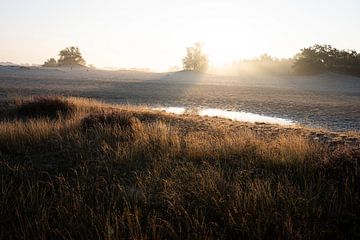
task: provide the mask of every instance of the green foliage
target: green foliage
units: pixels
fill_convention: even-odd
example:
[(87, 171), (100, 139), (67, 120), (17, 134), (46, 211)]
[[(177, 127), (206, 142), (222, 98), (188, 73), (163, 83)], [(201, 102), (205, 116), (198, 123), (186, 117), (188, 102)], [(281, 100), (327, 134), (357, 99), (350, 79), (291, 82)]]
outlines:
[(207, 57), (202, 51), (202, 47), (200, 43), (194, 43), (196, 44), (192, 47), (187, 48), (187, 52), (186, 56), (182, 59), (183, 65), (184, 70), (196, 71), (200, 72), (204, 72), (207, 70), (208, 66), (208, 61)]
[(68, 47), (60, 51), (59, 55), (60, 57), (58, 61), (59, 66), (64, 65), (85, 65), (86, 63), (82, 56), (78, 47), (70, 46), (72, 47)]
[(296, 74), (316, 74), (326, 72), (337, 72), (349, 74), (360, 75), (360, 55), (354, 50), (339, 50), (329, 45), (315, 45), (310, 47), (302, 49), (300, 53), (295, 56), (295, 60), (293, 65), (293, 69)]

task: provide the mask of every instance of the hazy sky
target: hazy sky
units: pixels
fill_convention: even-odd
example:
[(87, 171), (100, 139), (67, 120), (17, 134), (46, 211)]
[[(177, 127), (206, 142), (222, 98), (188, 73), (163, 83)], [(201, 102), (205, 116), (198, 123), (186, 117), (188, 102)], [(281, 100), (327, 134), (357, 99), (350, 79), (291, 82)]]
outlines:
[(72, 0), (53, 1), (49, 0), (0, 0), (0, 61), (9, 61), (17, 63), (43, 63), (47, 58), (56, 57), (60, 49), (72, 45), (78, 46), (88, 63), (101, 67), (142, 67), (157, 70), (167, 70), (169, 66), (181, 66), (181, 60), (185, 53), (185, 48), (196, 42), (202, 42), (212, 64), (219, 65), (244, 58), (254, 57), (266, 52), (277, 57), (291, 57), (301, 48), (318, 43), (326, 43), (341, 48), (360, 50), (360, 0), (191, 0)]

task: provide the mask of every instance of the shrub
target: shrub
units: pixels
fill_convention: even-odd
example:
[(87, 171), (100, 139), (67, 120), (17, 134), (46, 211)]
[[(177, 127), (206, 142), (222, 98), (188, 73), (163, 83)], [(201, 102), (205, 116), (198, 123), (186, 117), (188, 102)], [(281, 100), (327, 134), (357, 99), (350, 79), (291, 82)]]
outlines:
[(54, 119), (62, 117), (69, 117), (74, 114), (76, 110), (76, 106), (68, 101), (58, 97), (39, 97), (29, 101), (22, 102), (18, 108), (17, 113), (18, 117), (27, 118), (45, 118)]
[(57, 65), (57, 61), (53, 58), (52, 58), (48, 59), (48, 60), (44, 62), (43, 66), (46, 67), (56, 67)]

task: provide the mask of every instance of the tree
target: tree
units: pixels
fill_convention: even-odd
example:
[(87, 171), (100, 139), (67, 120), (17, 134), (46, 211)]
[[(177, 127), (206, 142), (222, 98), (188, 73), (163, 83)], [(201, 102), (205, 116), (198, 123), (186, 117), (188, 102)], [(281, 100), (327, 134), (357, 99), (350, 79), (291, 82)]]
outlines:
[(56, 67), (57, 65), (57, 61), (53, 58), (52, 58), (48, 59), (48, 60), (44, 62), (43, 66), (46, 67)]
[(323, 72), (325, 69), (325, 62), (326, 56), (324, 55), (324, 51), (325, 47), (319, 45), (315, 45), (310, 47), (302, 49), (301, 49), (300, 53), (296, 54), (295, 56), (295, 60), (293, 66), (294, 72), (298, 74), (315, 74)]
[(200, 43), (194, 43), (196, 44), (192, 47), (187, 48), (187, 52), (186, 56), (182, 59), (183, 65), (184, 70), (189, 70), (193, 71), (204, 72), (207, 70), (208, 66), (208, 61), (207, 57), (202, 51), (202, 47)]
[(358, 53), (354, 50), (339, 50), (329, 45), (319, 45), (317, 44), (307, 48), (301, 49), (300, 53), (295, 56), (295, 60), (293, 65), (293, 69), (296, 74), (315, 74), (325, 72), (337, 72), (349, 74), (360, 75), (360, 57)]
[(82, 56), (78, 47), (70, 46), (72, 47), (68, 47), (60, 51), (59, 55), (60, 57), (58, 61), (59, 66), (64, 65), (81, 65), (85, 66), (86, 63)]

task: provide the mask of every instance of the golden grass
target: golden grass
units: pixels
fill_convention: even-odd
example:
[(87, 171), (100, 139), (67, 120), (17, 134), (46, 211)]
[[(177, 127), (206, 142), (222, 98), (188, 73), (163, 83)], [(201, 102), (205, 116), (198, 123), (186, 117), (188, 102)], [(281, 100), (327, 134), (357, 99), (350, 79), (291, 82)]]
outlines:
[[(13, 107), (15, 112), (0, 122), (0, 238), (27, 239), (95, 239), (217, 239), (221, 238), (232, 239), (322, 239), (329, 238), (354, 239), (360, 236), (359, 149), (341, 145), (334, 149), (296, 134), (283, 134), (270, 138), (260, 137), (249, 129), (230, 130), (223, 126), (211, 125), (202, 130), (203, 119), (189, 116), (181, 117), (128, 106), (107, 105), (93, 100), (73, 98), (60, 98), (73, 104), (77, 109), (70, 118), (17, 119), (15, 110), (21, 103)], [(100, 124), (92, 123), (92, 128), (84, 128), (82, 121), (94, 113), (107, 116), (115, 113), (131, 119), (128, 127), (93, 118)]]

